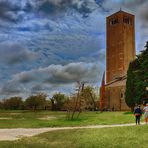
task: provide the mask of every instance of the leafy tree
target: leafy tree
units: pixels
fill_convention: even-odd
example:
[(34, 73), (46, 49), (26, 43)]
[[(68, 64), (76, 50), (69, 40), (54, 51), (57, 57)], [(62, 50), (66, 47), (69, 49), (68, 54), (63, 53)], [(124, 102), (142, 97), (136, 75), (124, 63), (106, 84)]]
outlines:
[(73, 95), (69, 101), (67, 109), (68, 113), (67, 111), (67, 118), (73, 120), (74, 118), (78, 118), (80, 114), (82, 111), (87, 109), (94, 110), (96, 109), (96, 102), (95, 102), (97, 98), (97, 97), (95, 93), (93, 88), (89, 86), (87, 86), (85, 87), (84, 83), (82, 83), (78, 82), (77, 85), (78, 83), (77, 93)]
[(126, 87), (125, 100), (128, 106), (133, 110), (135, 105), (135, 97), (136, 89), (135, 85), (136, 77), (134, 71), (135, 70), (134, 66), (135, 66), (134, 62), (131, 62), (129, 65), (128, 71), (127, 72), (127, 76)]
[(60, 93), (55, 93), (52, 98), (51, 100), (52, 106), (52, 110), (61, 110), (67, 98), (64, 94)]
[(51, 101), (50, 100), (46, 100), (44, 109), (47, 110), (51, 110)]
[(128, 106), (131, 107), (132, 110), (136, 103), (137, 104), (142, 104), (146, 99), (148, 102), (148, 90), (147, 92), (146, 87), (148, 87), (148, 41), (145, 47), (147, 48), (145, 50), (141, 52), (134, 61), (130, 63), (129, 68), (127, 74), (126, 91), (125, 100)]
[(3, 109), (3, 103), (4, 102), (0, 101), (0, 109)]
[(148, 100), (148, 90), (147, 92), (146, 87), (148, 87), (148, 41), (145, 47), (147, 49), (143, 51), (142, 50), (141, 54), (137, 56), (138, 62), (139, 60), (139, 65), (137, 75), (136, 87), (137, 91), (136, 100), (141, 103), (143, 102), (141, 101)]
[(67, 114), (68, 119), (69, 119), (73, 120), (77, 112), (77, 117), (75, 118), (78, 118), (81, 112), (83, 107), (84, 107), (84, 102), (83, 98), (81, 94), (83, 91), (84, 87), (84, 83), (78, 82), (77, 81), (78, 87), (77, 89), (76, 87), (77, 93), (72, 96), (72, 100), (69, 101), (68, 113), (67, 111), (68, 115)]
[(3, 105), (4, 109), (10, 109), (17, 110), (22, 108), (23, 102), (21, 97), (12, 97), (8, 99), (4, 99), (3, 101)]
[(82, 93), (81, 91), (81, 96), (83, 96), (85, 103), (85, 108), (88, 109), (92, 110), (96, 110), (96, 103), (97, 97), (93, 87), (89, 86), (85, 86), (87, 87), (84, 87)]
[(26, 107), (31, 109), (35, 111), (36, 110), (40, 108), (40, 109), (44, 109), (46, 104), (46, 99), (47, 95), (43, 93), (40, 93), (36, 95), (33, 95), (27, 98), (25, 102), (26, 103)]

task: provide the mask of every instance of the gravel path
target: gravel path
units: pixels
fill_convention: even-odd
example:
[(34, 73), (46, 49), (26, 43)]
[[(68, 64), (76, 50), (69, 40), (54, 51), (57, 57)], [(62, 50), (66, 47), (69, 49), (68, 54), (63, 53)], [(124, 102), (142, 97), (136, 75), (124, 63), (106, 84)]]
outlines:
[[(0, 129), (0, 141), (6, 141), (4, 140), (11, 141), (16, 140), (21, 138), (24, 137), (28, 137), (40, 134), (41, 133), (52, 131), (60, 130), (73, 129), (83, 129), (98, 128), (106, 128), (117, 127), (130, 126), (134, 126), (135, 124), (136, 123), (132, 123), (128, 124), (124, 124), (108, 125), (101, 125), (89, 126), (73, 127), (63, 127), (47, 128), (22, 128), (6, 129)], [(140, 124), (142, 125), (145, 123)]]

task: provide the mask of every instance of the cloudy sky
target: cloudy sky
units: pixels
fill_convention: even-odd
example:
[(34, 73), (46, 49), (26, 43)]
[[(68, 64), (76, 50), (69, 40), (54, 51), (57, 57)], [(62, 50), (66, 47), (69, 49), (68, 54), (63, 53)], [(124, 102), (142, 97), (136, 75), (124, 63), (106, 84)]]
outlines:
[(123, 10), (133, 14), (136, 16), (136, 47), (137, 53), (142, 49), (147, 39), (148, 31), (148, 0), (0, 0), (0, 83), (0, 98), (12, 96), (19, 96), (26, 97), (29, 95), (41, 92), (45, 92), (50, 95), (56, 92), (64, 92), (69, 94), (74, 92), (75, 83), (78, 81), (89, 83), (95, 86), (99, 85), (102, 74), (105, 69), (105, 51), (106, 47), (105, 43), (106, 35), (105, 21), (107, 16), (117, 11), (122, 7)]

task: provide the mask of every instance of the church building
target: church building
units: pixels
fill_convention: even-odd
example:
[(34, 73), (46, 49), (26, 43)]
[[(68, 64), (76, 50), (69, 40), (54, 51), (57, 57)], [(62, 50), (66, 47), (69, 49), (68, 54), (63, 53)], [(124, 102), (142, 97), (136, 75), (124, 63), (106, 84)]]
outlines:
[(102, 85), (100, 89), (100, 109), (103, 110), (103, 109), (110, 110), (114, 110), (118, 111), (123, 110), (129, 110), (129, 109), (125, 102), (126, 77), (128, 68), (130, 61), (134, 60), (135, 58), (135, 19), (134, 15), (130, 14), (121, 10), (111, 15), (106, 18), (106, 83), (105, 80), (105, 76), (103, 76)]

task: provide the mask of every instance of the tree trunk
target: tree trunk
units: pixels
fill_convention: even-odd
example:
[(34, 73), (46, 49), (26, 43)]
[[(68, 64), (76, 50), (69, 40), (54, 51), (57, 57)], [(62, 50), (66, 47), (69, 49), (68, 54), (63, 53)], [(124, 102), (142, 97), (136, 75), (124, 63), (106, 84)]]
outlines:
[(52, 104), (51, 110), (54, 111), (55, 110), (55, 106), (54, 101), (53, 99), (49, 99), (51, 100), (51, 106)]

